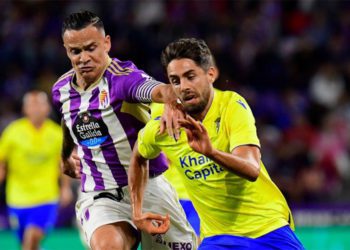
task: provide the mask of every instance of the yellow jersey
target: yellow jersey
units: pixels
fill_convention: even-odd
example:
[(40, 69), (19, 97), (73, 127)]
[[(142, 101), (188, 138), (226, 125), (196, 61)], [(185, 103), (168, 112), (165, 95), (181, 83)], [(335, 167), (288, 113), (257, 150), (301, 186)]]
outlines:
[[(155, 158), (162, 150), (168, 158), (171, 166), (177, 169), (177, 173), (181, 177), (191, 201), (199, 215), (201, 223), (201, 238), (224, 234), (256, 238), (290, 223), (292, 228), (294, 228), (290, 210), (285, 199), (280, 191), (270, 178), (262, 162), (260, 164), (261, 170), (256, 182), (251, 182), (227, 170), (207, 157), (192, 150), (188, 144), (186, 133), (182, 129), (180, 138), (177, 142), (166, 134), (158, 135), (159, 119), (156, 118), (147, 123), (144, 129), (139, 132), (138, 143), (140, 154), (146, 158)], [(251, 111), (245, 99), (235, 92), (215, 90), (212, 104), (202, 123), (207, 130), (213, 146), (217, 149), (226, 152), (232, 152), (234, 148), (243, 145), (253, 145), (260, 146), (256, 131), (255, 120)]]
[(62, 132), (59, 125), (50, 120), (46, 120), (40, 129), (36, 129), (27, 118), (22, 118), (13, 122), (8, 126), (5, 129), (0, 140), (0, 161), (7, 163), (6, 190), (6, 200), (8, 205), (14, 207), (28, 207), (57, 201), (59, 197), (59, 183), (60, 169), (59, 167), (62, 142)]
[[(179, 199), (184, 200), (189, 200), (189, 197), (181, 177), (177, 172), (176, 168), (171, 166), (171, 164), (169, 164), (169, 166), (167, 170), (163, 174), (167, 180), (168, 180), (175, 189)], [(151, 106), (151, 119), (160, 119), (158, 118), (162, 115), (164, 108), (164, 104), (158, 103), (151, 103), (150, 108)]]

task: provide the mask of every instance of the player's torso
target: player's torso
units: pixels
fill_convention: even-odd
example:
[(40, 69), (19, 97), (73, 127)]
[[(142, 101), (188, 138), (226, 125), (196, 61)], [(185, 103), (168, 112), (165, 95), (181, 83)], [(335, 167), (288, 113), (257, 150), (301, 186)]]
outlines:
[[(50, 121), (46, 121), (41, 128), (37, 129), (26, 119), (22, 119), (17, 122), (13, 128), (15, 132), (12, 137), (11, 150), (8, 160), (7, 191), (7, 200), (9, 204), (17, 206), (24, 205), (31, 205), (54, 200), (58, 197), (59, 162), (60, 158), (62, 140), (61, 131), (59, 126)], [(45, 189), (42, 188), (44, 185)]]
[(71, 84), (68, 84), (60, 90), (61, 92), (62, 112), (64, 121), (69, 129), (72, 137), (78, 146), (78, 154), (82, 160), (82, 171), (85, 190), (102, 190), (126, 185), (127, 178), (126, 173), (129, 165), (132, 148), (136, 140), (136, 136), (139, 129), (143, 127), (149, 116), (147, 105), (124, 102), (118, 95), (118, 83), (108, 81), (107, 77), (103, 77), (96, 85), (84, 91), (80, 91)]
[[(224, 233), (248, 236), (256, 236), (270, 230), (269, 223), (272, 227), (283, 225), (288, 217), (288, 207), (283, 197), (279, 191), (269, 178), (264, 166), (261, 164), (262, 170), (257, 182), (251, 182), (242, 178), (211, 160), (205, 156), (193, 151), (187, 143), (187, 138), (184, 131), (182, 131), (180, 140), (176, 142), (170, 138), (164, 138), (159, 144), (160, 148), (164, 151), (173, 166), (175, 166), (181, 175), (191, 200), (192, 200), (201, 219), (201, 229), (204, 236)], [(228, 102), (215, 102), (216, 107), (206, 117), (202, 122), (208, 133), (213, 147), (221, 151), (230, 153), (230, 132), (228, 128), (228, 118), (241, 119), (235, 115)], [(270, 203), (271, 198), (276, 200), (276, 202)], [(255, 227), (250, 225), (256, 225), (256, 223), (262, 224)], [(277, 220), (276, 224), (273, 220)]]

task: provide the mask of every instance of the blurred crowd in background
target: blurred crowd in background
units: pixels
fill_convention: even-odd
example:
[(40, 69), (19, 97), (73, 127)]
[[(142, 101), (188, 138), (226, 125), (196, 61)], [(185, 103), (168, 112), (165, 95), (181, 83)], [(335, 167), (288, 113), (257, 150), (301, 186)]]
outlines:
[[(111, 56), (124, 60), (130, 60), (158, 80), (167, 81), (160, 63), (160, 52), (169, 42), (181, 37), (198, 37), (205, 40), (215, 56), (221, 74), (214, 87), (236, 91), (246, 98), (255, 115), (262, 148), (262, 158), (272, 178), (283, 192), (292, 207), (305, 204), (339, 204), (350, 203), (350, 35), (350, 1), (328, 0), (263, 0), (259, 1), (245, 0), (170, 0), (142, 0), (76, 1), (68, 0), (52, 1), (36, 0), (8, 1), (0, 1), (0, 103), (0, 131), (10, 122), (21, 115), (21, 98), (26, 91), (34, 88), (43, 90), (50, 94), (51, 88), (59, 76), (70, 69), (61, 38), (61, 24), (67, 14), (84, 9), (90, 10), (100, 15), (112, 40)], [(58, 122), (57, 114), (53, 112), (52, 118)]]

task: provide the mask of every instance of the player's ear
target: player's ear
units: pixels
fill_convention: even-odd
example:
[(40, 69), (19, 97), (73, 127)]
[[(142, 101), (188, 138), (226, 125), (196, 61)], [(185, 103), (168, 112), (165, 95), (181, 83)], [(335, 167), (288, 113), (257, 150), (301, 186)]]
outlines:
[(213, 66), (212, 66), (208, 69), (207, 73), (208, 79), (211, 84), (213, 84), (218, 77), (219, 73), (217, 67)]
[(108, 54), (111, 48), (111, 39), (109, 35), (107, 35), (106, 34), (104, 43), (105, 49), (105, 50)]

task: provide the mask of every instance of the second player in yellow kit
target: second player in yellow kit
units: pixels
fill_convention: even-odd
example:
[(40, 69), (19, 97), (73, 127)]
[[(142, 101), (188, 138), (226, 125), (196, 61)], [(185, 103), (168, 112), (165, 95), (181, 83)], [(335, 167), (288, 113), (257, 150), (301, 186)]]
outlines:
[[(282, 194), (271, 180), (262, 162), (260, 176), (255, 182), (251, 182), (229, 171), (205, 156), (193, 151), (187, 142), (186, 132), (182, 130), (180, 139), (177, 143), (174, 139), (165, 134), (159, 135), (160, 120), (156, 118), (148, 123), (144, 129), (139, 133), (138, 141), (139, 151), (144, 158), (154, 158), (162, 151), (166, 154), (172, 166), (177, 168), (179, 175), (187, 188), (188, 194), (200, 216), (201, 224), (201, 238), (221, 234), (231, 234), (251, 237), (255, 238), (280, 227), (287, 225), (291, 218), (290, 211)], [(236, 147), (242, 145), (253, 145), (260, 146), (256, 133), (254, 118), (247, 103), (241, 96), (234, 92), (223, 92), (216, 89), (211, 107), (202, 123), (207, 130), (213, 146), (219, 150), (230, 152)]]
[(186, 114), (185, 119), (180, 119), (179, 124), (183, 127), (178, 141), (166, 135), (159, 133), (160, 119), (154, 119), (147, 124), (144, 129), (140, 131), (137, 145), (134, 149), (129, 173), (130, 179), (129, 183), (133, 201), (133, 208), (137, 210), (135, 214), (139, 214), (138, 223), (139, 228), (150, 232), (157, 227), (166, 228), (168, 218), (154, 214), (140, 212), (144, 186), (147, 181), (147, 175), (142, 174), (147, 166), (147, 159), (151, 159), (157, 156), (161, 151), (165, 153), (172, 167), (175, 167), (185, 186), (187, 192), (199, 215), (201, 223), (200, 231), (202, 240), (199, 250), (256, 249), (262, 250), (279, 249), (288, 250), (304, 248), (293, 232), (294, 226), (290, 210), (284, 197), (277, 187), (270, 178), (261, 160), (260, 145), (257, 135), (254, 117), (246, 101), (238, 94), (232, 91), (223, 91), (215, 90), (212, 85), (218, 74), (212, 54), (204, 41), (196, 39), (188, 39), (184, 38), (169, 44), (163, 52), (161, 58), (170, 82)]

